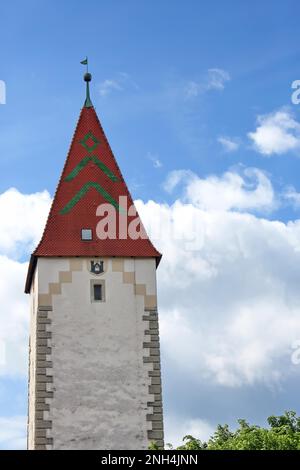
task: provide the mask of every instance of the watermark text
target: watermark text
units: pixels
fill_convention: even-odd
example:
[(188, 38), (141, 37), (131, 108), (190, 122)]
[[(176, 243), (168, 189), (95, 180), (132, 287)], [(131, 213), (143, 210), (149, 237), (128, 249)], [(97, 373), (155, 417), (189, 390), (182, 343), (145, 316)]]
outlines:
[(293, 104), (298, 105), (300, 102), (300, 80), (294, 80), (292, 83), (291, 88), (295, 90), (292, 94), (291, 96), (291, 100)]
[(2, 80), (0, 80), (0, 105), (3, 104), (3, 105), (6, 104), (6, 85), (4, 81)]

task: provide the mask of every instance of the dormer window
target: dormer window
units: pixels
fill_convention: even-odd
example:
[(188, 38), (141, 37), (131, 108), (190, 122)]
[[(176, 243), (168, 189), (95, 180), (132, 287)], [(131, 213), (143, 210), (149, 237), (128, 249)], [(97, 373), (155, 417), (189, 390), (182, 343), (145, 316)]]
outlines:
[(81, 230), (81, 239), (85, 241), (89, 241), (92, 240), (92, 229), (86, 229), (86, 228)]

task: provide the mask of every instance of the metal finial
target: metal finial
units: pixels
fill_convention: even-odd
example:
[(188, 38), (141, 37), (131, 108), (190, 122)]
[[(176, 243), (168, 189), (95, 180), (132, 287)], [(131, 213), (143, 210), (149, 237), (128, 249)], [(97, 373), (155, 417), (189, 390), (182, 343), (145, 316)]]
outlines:
[(88, 71), (88, 59), (86, 56), (86, 59), (82, 61), (81, 62), (82, 65), (86, 65), (87, 66), (87, 70), (85, 74), (84, 75), (84, 80), (86, 83), (86, 97), (84, 105), (84, 107), (88, 108), (93, 107), (93, 105), (90, 98), (89, 82), (92, 80), (92, 76)]
[(86, 73), (85, 73), (84, 77), (84, 81), (89, 82), (91, 81), (92, 77), (92, 75), (88, 72)]

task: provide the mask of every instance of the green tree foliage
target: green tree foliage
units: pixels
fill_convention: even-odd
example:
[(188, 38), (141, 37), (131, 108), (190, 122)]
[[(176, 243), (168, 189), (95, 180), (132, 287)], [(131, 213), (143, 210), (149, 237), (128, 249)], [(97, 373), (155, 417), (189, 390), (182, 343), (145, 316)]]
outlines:
[[(251, 425), (244, 420), (238, 420), (239, 426), (235, 431), (231, 431), (228, 425), (218, 425), (214, 435), (206, 442), (202, 442), (190, 435), (183, 437), (183, 444), (176, 449), (179, 450), (300, 450), (300, 417), (297, 417), (296, 412), (292, 411), (287, 411), (283, 416), (270, 416), (268, 419), (269, 428), (263, 428), (255, 425)], [(169, 443), (168, 448), (174, 448)], [(152, 448), (155, 449), (155, 443)]]

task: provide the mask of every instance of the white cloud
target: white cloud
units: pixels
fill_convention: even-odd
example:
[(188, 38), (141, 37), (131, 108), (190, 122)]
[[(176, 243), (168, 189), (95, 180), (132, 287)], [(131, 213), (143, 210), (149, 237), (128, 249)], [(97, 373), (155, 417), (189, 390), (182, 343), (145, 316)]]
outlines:
[(107, 79), (100, 83), (99, 87), (99, 91), (101, 96), (105, 96), (112, 92), (113, 91), (120, 91), (123, 89), (119, 81), (111, 79)]
[(184, 436), (189, 435), (201, 440), (202, 442), (206, 442), (214, 433), (215, 429), (212, 425), (205, 420), (199, 419), (179, 419), (178, 416), (170, 415), (166, 415), (164, 420), (165, 434), (165, 440), (166, 444), (172, 444), (174, 448), (180, 445), (184, 442), (182, 440)]
[(225, 87), (225, 83), (231, 79), (228, 72), (219, 68), (212, 68), (207, 71), (206, 77), (199, 81), (195, 81), (191, 80), (187, 83), (184, 89), (184, 93), (186, 98), (193, 98), (197, 96), (210, 90), (217, 90), (222, 91)]
[(242, 211), (249, 210), (269, 210), (274, 208), (276, 204), (274, 191), (271, 183), (268, 177), (261, 171), (255, 168), (248, 168), (244, 170), (242, 175), (235, 172), (229, 171), (218, 177), (213, 175), (206, 178), (202, 179), (192, 172), (184, 170), (177, 170), (170, 173), (165, 183), (165, 188), (168, 192), (172, 192), (179, 183), (184, 183), (183, 200), (192, 204), (199, 208), (206, 210), (229, 210), (233, 209)]
[(163, 165), (161, 161), (156, 154), (154, 154), (150, 152), (148, 152), (147, 156), (151, 161), (153, 165), (154, 168), (158, 169), (162, 167)]
[(226, 152), (233, 152), (239, 149), (239, 144), (237, 140), (227, 137), (221, 136), (218, 139), (218, 141), (223, 147)]
[(155, 168), (161, 168), (163, 166), (160, 160), (159, 159), (155, 159), (153, 162), (154, 169)]
[(27, 416), (14, 416), (12, 417), (0, 417), (0, 449), (9, 450), (19, 450), (26, 449), (26, 430)]
[(295, 208), (299, 208), (300, 206), (300, 193), (296, 191), (294, 187), (291, 186), (287, 188), (286, 189), (283, 194), (284, 199), (285, 199), (292, 204)]
[(118, 73), (116, 77), (112, 78), (106, 79), (99, 84), (99, 92), (102, 97), (104, 97), (115, 91), (122, 91), (127, 87), (131, 88), (138, 89), (138, 85), (133, 81), (127, 73), (121, 72), (119, 73)]
[(192, 171), (188, 170), (174, 170), (168, 174), (168, 176), (165, 182), (164, 183), (164, 190), (170, 193), (178, 186), (178, 184), (185, 180), (189, 178), (193, 178), (196, 176)]
[(274, 154), (280, 155), (292, 151), (300, 150), (300, 125), (294, 118), (291, 112), (286, 109), (281, 109), (283, 110), (276, 111), (270, 114), (258, 116), (258, 125), (255, 131), (247, 133), (249, 137), (253, 142), (254, 146), (257, 151), (263, 155), (270, 156)]
[(197, 97), (202, 91), (203, 93), (203, 85), (198, 83), (194, 81), (189, 81), (186, 85), (184, 91), (186, 97), (188, 98)]
[(0, 195), (0, 254), (5, 254), (16, 257), (26, 251), (31, 251), (39, 240), (40, 235), (46, 220), (51, 201), (50, 194), (46, 191), (28, 195), (21, 194), (17, 189), (11, 188)]
[(208, 88), (212, 89), (223, 90), (225, 86), (225, 83), (230, 80), (230, 76), (228, 72), (222, 69), (218, 68), (212, 68), (208, 70)]
[[(154, 240), (164, 257), (158, 272), (159, 278), (161, 325), (163, 351), (183, 370), (189, 369), (191, 374), (199, 379), (230, 386), (261, 382), (274, 383), (288, 371), (282, 370), (281, 359), (289, 362), (290, 346), (294, 339), (300, 338), (300, 301), (297, 278), (300, 260), (300, 222), (286, 224), (260, 219), (250, 215), (231, 212), (213, 213), (182, 205), (181, 212), (174, 206), (162, 209), (172, 220), (174, 225), (182, 224), (192, 232), (191, 218), (181, 215), (191, 210), (195, 218), (202, 218), (199, 222), (204, 235), (202, 245), (199, 250), (188, 250), (183, 240), (170, 237)], [(148, 203), (139, 209), (147, 222), (159, 208)]]
[(0, 254), (0, 277), (1, 281), (0, 288), (0, 340), (1, 346), (0, 369), (0, 376), (7, 375), (26, 375), (27, 371), (28, 345), (29, 300), (28, 296), (24, 295), (24, 288), (27, 269), (27, 263), (21, 263), (10, 259)]
[(38, 193), (26, 195), (21, 193), (12, 187), (0, 195), (0, 306), (0, 375), (25, 375), (27, 371), (28, 345), (29, 297), (24, 294), (24, 288), (27, 269), (28, 264), (17, 260), (30, 253), (38, 242), (40, 238), (51, 201), (49, 193), (45, 191)]
[[(255, 187), (252, 192), (256, 195), (244, 195), (239, 182), (236, 186), (235, 177), (231, 175), (220, 181), (215, 177), (207, 185), (190, 172), (174, 172), (171, 179), (193, 175), (194, 180), (184, 179), (185, 188), (183, 200), (178, 200), (172, 205), (138, 201), (137, 205), (146, 227), (152, 234), (153, 242), (164, 255), (158, 271), (158, 279), (163, 357), (165, 361), (171, 361), (179, 376), (182, 371), (188, 371), (193, 380), (233, 387), (259, 383), (274, 387), (296, 370), (291, 361), (292, 342), (300, 338), (300, 296), (299, 292), (300, 262), (300, 221), (285, 223), (263, 219), (250, 214), (237, 212), (233, 208), (249, 208), (272, 203), (272, 192), (267, 181), (261, 179), (263, 187), (262, 196), (258, 196)], [(226, 202), (222, 207), (223, 211), (215, 211), (215, 203), (210, 200), (224, 195)], [(153, 232), (153, 219), (163, 229)], [(239, 189), (233, 191), (228, 186), (230, 182)], [(191, 243), (199, 235), (196, 245)]]

